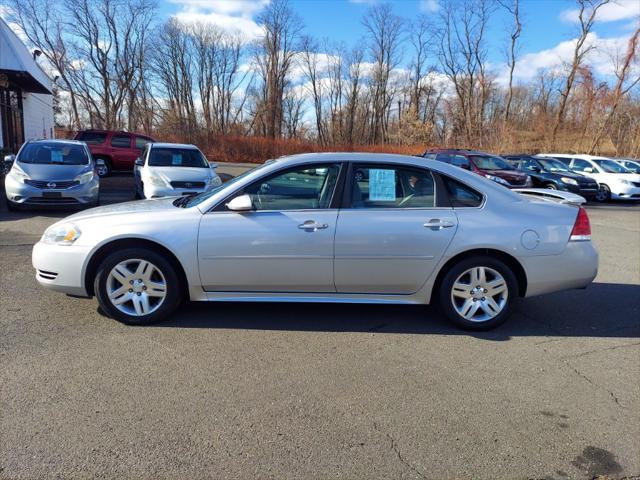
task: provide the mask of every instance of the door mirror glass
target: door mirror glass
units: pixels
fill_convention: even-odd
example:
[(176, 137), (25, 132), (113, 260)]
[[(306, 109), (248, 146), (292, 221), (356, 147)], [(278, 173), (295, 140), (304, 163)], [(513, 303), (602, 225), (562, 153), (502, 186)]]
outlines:
[(144, 162), (143, 159), (142, 159), (138, 157), (135, 161), (135, 165), (138, 166), (144, 166)]
[(253, 210), (253, 205), (251, 197), (246, 194), (236, 197), (226, 204), (227, 209), (233, 211), (248, 211)]
[(594, 173), (594, 169), (591, 167), (585, 167), (583, 170), (584, 172), (589, 173)]

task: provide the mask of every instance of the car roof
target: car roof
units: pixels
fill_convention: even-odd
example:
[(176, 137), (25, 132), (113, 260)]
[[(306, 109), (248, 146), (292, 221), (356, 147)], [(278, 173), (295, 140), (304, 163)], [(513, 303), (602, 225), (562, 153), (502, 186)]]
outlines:
[(86, 144), (82, 141), (70, 139), (33, 139), (35, 140), (30, 140), (26, 143), (48, 143), (67, 144), (80, 145), (84, 145)]
[(117, 134), (122, 134), (133, 135), (148, 138), (152, 138), (151, 136), (143, 133), (131, 132), (126, 131), (122, 130), (116, 130), (94, 129), (83, 129), (77, 131), (78, 134), (87, 132), (94, 133), (101, 133), (110, 134), (108, 133)]
[(601, 156), (597, 156), (586, 154), (572, 154), (550, 153), (539, 153), (538, 156), (544, 157), (546, 156), (550, 157), (569, 158), (573, 158), (585, 160), (609, 160), (612, 158)]
[(151, 148), (164, 148), (187, 149), (194, 149), (199, 150), (198, 147), (192, 144), (173, 143), (165, 142), (155, 142), (150, 144)]
[(429, 149), (424, 153), (456, 153), (466, 155), (489, 156), (499, 156), (497, 155), (486, 152), (476, 150), (468, 149), (444, 148), (436, 148), (434, 149)]

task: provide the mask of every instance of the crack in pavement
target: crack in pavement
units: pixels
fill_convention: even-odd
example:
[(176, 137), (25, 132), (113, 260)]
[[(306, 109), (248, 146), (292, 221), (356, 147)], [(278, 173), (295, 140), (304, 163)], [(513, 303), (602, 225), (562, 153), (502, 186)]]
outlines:
[(562, 360), (573, 359), (578, 358), (589, 355), (595, 353), (613, 350), (621, 348), (637, 346), (640, 346), (640, 342), (636, 342), (638, 343), (616, 345), (609, 347), (597, 349), (593, 349), (579, 354), (565, 356), (560, 358)]
[(419, 475), (422, 479), (428, 479), (428, 477), (419, 470), (405, 459), (402, 455), (400, 451), (394, 438), (389, 434), (380, 430), (376, 422), (374, 420), (373, 424), (374, 428), (378, 433), (385, 435), (389, 439), (391, 448), (395, 453), (400, 462), (412, 471)]
[(618, 397), (610, 390), (596, 383), (576, 368), (572, 366), (567, 362), (563, 360), (563, 363), (569, 367), (579, 376), (587, 381), (587, 382), (596, 387), (607, 392), (609, 395), (619, 407), (627, 409), (626, 407), (620, 403)]

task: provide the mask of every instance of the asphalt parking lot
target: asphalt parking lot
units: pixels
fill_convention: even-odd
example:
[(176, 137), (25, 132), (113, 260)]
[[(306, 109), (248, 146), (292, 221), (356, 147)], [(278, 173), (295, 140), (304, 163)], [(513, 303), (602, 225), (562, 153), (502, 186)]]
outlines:
[[(166, 322), (150, 327), (127, 327), (100, 315), (95, 300), (74, 299), (38, 288), (31, 266), (31, 248), (48, 225), (67, 214), (55, 212), (7, 212), (4, 200), (0, 199), (0, 478), (426, 478), (547, 478), (640, 477), (640, 205), (616, 204), (589, 206), (594, 240), (600, 251), (600, 271), (592, 287), (520, 301), (512, 319), (503, 327), (487, 333), (467, 333), (451, 327), (433, 308), (365, 305), (188, 304)], [(131, 176), (119, 174), (102, 182), (102, 204), (134, 198)]]

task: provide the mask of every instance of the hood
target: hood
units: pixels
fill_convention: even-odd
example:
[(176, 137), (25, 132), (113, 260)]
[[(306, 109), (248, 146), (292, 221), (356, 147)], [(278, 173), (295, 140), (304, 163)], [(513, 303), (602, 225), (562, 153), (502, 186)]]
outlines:
[(91, 169), (93, 167), (89, 164), (81, 165), (40, 164), (32, 164), (20, 162), (15, 164), (28, 175), (32, 180), (49, 181), (73, 181), (78, 175)]
[(608, 175), (612, 176), (619, 180), (626, 180), (638, 183), (640, 183), (640, 174), (630, 173), (610, 173), (606, 175)]
[(526, 173), (515, 170), (481, 170), (483, 173), (496, 176), (504, 179), (510, 182), (516, 181), (524, 181), (528, 175)]
[(541, 172), (548, 176), (552, 176), (555, 178), (559, 178), (564, 177), (571, 178), (577, 181), (585, 183), (596, 183), (593, 179), (584, 175), (574, 172), (560, 172), (556, 171), (556, 172), (546, 170)]
[(168, 182), (175, 181), (182, 181), (186, 182), (190, 181), (197, 182), (208, 181), (212, 176), (212, 170), (208, 168), (188, 167), (156, 167), (150, 166), (146, 171), (155, 175), (159, 176)]
[(165, 197), (156, 199), (133, 201), (98, 207), (93, 208), (79, 212), (68, 217), (65, 220), (77, 221), (99, 216), (103, 217), (109, 215), (118, 215), (136, 213), (144, 213), (157, 212), (178, 209), (172, 203), (177, 197)]

